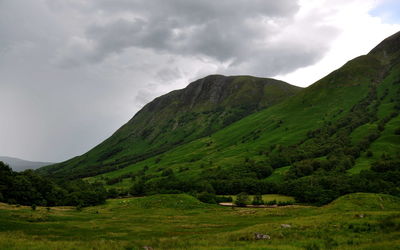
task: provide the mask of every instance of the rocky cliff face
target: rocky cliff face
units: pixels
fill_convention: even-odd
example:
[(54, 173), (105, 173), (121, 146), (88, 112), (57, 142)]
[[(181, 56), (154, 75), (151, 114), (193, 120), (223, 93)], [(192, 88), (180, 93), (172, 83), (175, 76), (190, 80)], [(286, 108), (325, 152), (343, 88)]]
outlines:
[(249, 76), (233, 76), (211, 75), (191, 83), (184, 89), (173, 91), (167, 94), (157, 98), (148, 104), (140, 111), (136, 115), (128, 124), (132, 124), (141, 116), (145, 113), (152, 113), (153, 118), (160, 115), (162, 116), (166, 113), (172, 112), (176, 119), (176, 115), (181, 115), (177, 112), (203, 112), (241, 107), (251, 107), (251, 109), (257, 109), (264, 108), (279, 102), (288, 97), (298, 92), (301, 88), (289, 84), (284, 82), (272, 79), (251, 77)]
[(400, 50), (400, 32), (397, 32), (397, 33), (389, 37), (384, 40), (373, 49), (369, 54), (376, 55), (381, 55), (387, 57), (389, 56), (394, 58), (395, 57), (399, 57), (397, 56)]

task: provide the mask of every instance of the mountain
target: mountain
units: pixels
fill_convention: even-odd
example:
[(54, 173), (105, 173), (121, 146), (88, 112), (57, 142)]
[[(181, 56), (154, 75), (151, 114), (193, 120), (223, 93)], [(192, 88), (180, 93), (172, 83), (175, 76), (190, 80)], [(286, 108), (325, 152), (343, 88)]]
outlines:
[[(238, 77), (246, 83), (239, 85), (251, 87), (239, 100), (255, 100), (258, 106), (225, 123), (223, 117), (237, 108), (236, 101), (229, 102), (235, 95), (228, 91), (226, 95), (217, 94), (219, 88), (202, 87), (210, 85), (200, 83), (210, 82), (212, 87), (221, 76), (211, 76), (193, 83), (184, 90), (173, 92), (156, 100), (149, 104), (110, 138), (87, 154), (58, 165), (41, 168), (38, 173), (56, 177), (73, 178), (92, 176), (90, 182), (99, 181), (118, 188), (122, 192), (140, 195), (152, 193), (187, 192), (215, 192), (219, 194), (236, 194), (244, 191), (250, 193), (280, 193), (294, 196), (298, 201), (320, 204), (324, 204), (342, 195), (352, 192), (375, 192), (400, 195), (400, 110), (400, 32), (383, 41), (368, 54), (355, 58), (307, 88), (288, 95), (268, 105), (260, 105), (258, 95), (260, 91), (250, 91), (258, 85), (248, 84), (250, 77)], [(182, 118), (191, 113), (197, 113), (186, 120)], [(218, 100), (215, 96), (225, 96)], [(209, 131), (205, 129), (215, 124)], [(180, 136), (174, 132), (178, 129)]]
[(45, 162), (37, 162), (29, 161), (11, 157), (0, 156), (0, 161), (1, 161), (7, 164), (15, 171), (23, 171), (29, 169), (37, 169), (41, 167), (50, 165), (55, 163)]
[(158, 155), (178, 146), (211, 134), (250, 114), (278, 103), (299, 92), (301, 88), (278, 80), (248, 76), (233, 76), (211, 75), (190, 84), (184, 89), (173, 91), (154, 100), (148, 104), (142, 109), (126, 124), (105, 141), (87, 153), (68, 161), (41, 169), (40, 172), (49, 174), (53, 176), (76, 178), (90, 176), (122, 168), (153, 156)]

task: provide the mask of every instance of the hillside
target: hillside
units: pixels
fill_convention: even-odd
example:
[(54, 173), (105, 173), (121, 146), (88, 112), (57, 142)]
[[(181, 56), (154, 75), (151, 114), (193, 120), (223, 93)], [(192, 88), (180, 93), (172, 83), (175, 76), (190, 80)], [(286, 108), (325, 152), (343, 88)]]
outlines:
[(0, 161), (2, 161), (7, 164), (15, 171), (23, 171), (29, 169), (36, 169), (45, 166), (50, 165), (55, 163), (45, 162), (37, 162), (24, 160), (12, 157), (0, 156)]
[[(207, 136), (178, 145), (156, 155), (147, 155), (139, 160), (120, 165), (120, 169), (88, 179), (92, 181), (101, 181), (126, 193), (137, 194), (160, 192), (175, 192), (206, 191), (221, 194), (234, 194), (244, 191), (251, 193), (271, 193), (275, 192), (295, 196), (298, 201), (320, 204), (324, 204), (343, 194), (354, 192), (378, 192), (400, 195), (399, 183), (400, 139), (400, 51), (398, 45), (400, 41), (400, 32), (380, 43), (368, 54), (355, 58), (314, 84), (282, 102), (245, 117)], [(73, 166), (68, 164), (41, 169), (42, 173), (71, 177)], [(83, 163), (92, 159), (88, 153)], [(124, 126), (117, 134), (126, 130)], [(105, 161), (112, 161), (112, 157)]]
[(220, 75), (212, 75), (196, 81), (188, 85), (185, 89), (173, 91), (152, 101), (142, 109), (126, 124), (105, 141), (87, 153), (66, 162), (41, 169), (40, 173), (47, 173), (54, 176), (74, 178), (91, 176), (121, 168), (167, 151), (177, 146), (211, 134), (250, 114), (278, 103), (299, 92), (301, 88), (273, 79), (258, 78), (249, 76), (234, 76), (228, 77)]

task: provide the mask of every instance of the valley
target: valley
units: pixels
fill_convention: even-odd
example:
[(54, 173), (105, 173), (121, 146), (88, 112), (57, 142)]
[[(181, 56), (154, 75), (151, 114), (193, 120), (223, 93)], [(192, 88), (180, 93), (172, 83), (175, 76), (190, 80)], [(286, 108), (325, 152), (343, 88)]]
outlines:
[[(29, 207), (0, 204), (0, 249), (7, 249), (396, 249), (392, 247), (400, 244), (399, 238), (400, 218), (400, 200), (394, 196), (360, 193), (343, 196), (328, 205), (318, 207), (297, 205), (277, 208), (228, 208), (202, 203), (189, 195), (158, 195), (141, 198), (117, 199), (109, 200), (103, 205), (86, 208), (79, 211), (72, 207), (56, 207), (48, 210), (44, 207), (39, 207), (34, 211)], [(255, 233), (267, 235), (271, 238), (256, 240)]]
[(146, 105), (110, 137), (87, 152), (63, 162), (42, 167), (36, 170), (14, 171), (5, 163), (0, 163), (0, 249), (282, 249), (398, 249), (400, 242), (400, 31), (384, 40), (367, 54), (355, 58), (307, 88), (300, 88), (279, 80), (249, 76), (233, 76), (211, 75), (193, 82), (183, 89), (173, 91), (157, 98)]

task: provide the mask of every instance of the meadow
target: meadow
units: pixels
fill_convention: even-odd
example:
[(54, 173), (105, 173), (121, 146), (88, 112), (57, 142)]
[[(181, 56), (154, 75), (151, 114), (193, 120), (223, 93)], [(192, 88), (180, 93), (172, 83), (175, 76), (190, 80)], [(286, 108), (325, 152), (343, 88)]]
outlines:
[[(0, 249), (146, 249), (209, 249), (380, 249), (399, 249), (400, 243), (400, 199), (389, 195), (356, 193), (341, 197), (329, 204), (321, 207), (298, 205), (274, 208), (231, 208), (201, 203), (193, 197), (185, 194), (173, 195), (157, 195), (138, 198), (115, 199), (107, 200), (106, 204), (80, 209), (73, 207), (37, 207), (35, 211), (30, 207), (0, 204)], [(254, 233), (266, 234), (270, 236), (270, 240), (255, 240)]]

